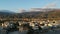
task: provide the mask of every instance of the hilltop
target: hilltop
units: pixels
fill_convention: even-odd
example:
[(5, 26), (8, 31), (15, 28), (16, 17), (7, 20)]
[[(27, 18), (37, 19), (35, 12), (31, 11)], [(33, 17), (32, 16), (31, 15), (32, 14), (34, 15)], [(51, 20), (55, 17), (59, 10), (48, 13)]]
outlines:
[[(21, 14), (22, 18), (35, 18), (46, 19), (59, 19), (60, 17), (60, 9), (54, 9), (52, 10), (48, 9), (44, 12), (45, 11), (33, 11), (20, 13), (19, 17)], [(47, 12), (47, 10), (48, 10), (48, 11)]]
[[(21, 13), (17, 13), (9, 12), (5, 11), (5, 12), (0, 11), (0, 17), (5, 18), (3, 17), (8, 18), (23, 18), (21, 19), (25, 18), (32, 19), (30, 18), (41, 19), (60, 19), (60, 9), (41, 9), (41, 11), (29, 11)], [(39, 8), (39, 10), (40, 10), (40, 9)]]

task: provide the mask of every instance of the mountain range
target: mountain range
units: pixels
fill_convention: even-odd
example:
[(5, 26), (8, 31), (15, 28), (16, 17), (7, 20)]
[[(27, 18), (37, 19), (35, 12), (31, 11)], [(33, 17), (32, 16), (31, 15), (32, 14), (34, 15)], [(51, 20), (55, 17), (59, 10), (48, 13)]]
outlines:
[[(12, 16), (13, 14), (14, 17), (21, 18), (40, 18), (40, 19), (44, 18), (42, 19), (47, 18), (52, 18), (56, 19), (54, 18), (60, 19), (60, 9), (42, 9), (42, 11), (29, 11), (21, 13), (14, 13), (13, 11), (5, 10), (0, 10), (0, 16), (3, 16), (1, 15), (6, 16), (4, 15), (8, 16)], [(44, 11), (45, 11), (45, 12), (44, 13)]]

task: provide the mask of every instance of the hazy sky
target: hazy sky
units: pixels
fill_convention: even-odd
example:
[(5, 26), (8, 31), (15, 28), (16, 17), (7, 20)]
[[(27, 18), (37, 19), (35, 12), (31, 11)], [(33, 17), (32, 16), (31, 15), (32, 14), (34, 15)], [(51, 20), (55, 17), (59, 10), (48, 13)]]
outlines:
[[(0, 0), (0, 10), (9, 10), (16, 11), (16, 12), (20, 9), (25, 9), (36, 8), (40, 8), (48, 6), (48, 7), (52, 6), (56, 7), (56, 8), (60, 8), (60, 0)], [(56, 3), (56, 6), (55, 5)], [(49, 6), (49, 5), (50, 5), (51, 6)]]

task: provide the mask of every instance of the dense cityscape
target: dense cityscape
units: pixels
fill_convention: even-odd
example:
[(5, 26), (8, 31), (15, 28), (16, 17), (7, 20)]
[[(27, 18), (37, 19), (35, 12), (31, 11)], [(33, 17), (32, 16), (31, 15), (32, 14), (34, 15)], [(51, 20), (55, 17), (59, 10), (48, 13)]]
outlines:
[[(32, 12), (14, 13), (13, 14), (12, 13), (5, 13), (5, 12), (3, 12), (2, 11), (0, 12), (0, 27), (1, 29), (0, 29), (0, 32), (1, 34), (15, 34), (15, 33), (18, 33), (18, 34), (40, 34), (41, 33), (41, 34), (48, 34), (49, 33), (52, 34), (54, 32), (55, 33), (60, 30), (60, 19), (59, 19), (60, 13), (59, 14), (60, 10), (59, 9), (52, 10), (50, 11), (50, 8), (49, 11), (47, 11), (48, 9), (44, 9), (44, 11), (35, 11), (35, 12), (33, 11)], [(36, 9), (35, 9), (36, 10)], [(7, 10), (6, 11), (7, 11)], [(45, 10), (46, 10), (46, 11)], [(45, 11), (45, 12), (44, 12)], [(2, 13), (2, 14), (1, 13)], [(3, 14), (4, 13), (4, 14)], [(29, 13), (29, 14), (28, 13)], [(52, 15), (51, 15), (52, 14)], [(58, 16), (59, 15), (59, 16)]]
[(60, 0), (0, 0), (0, 34), (60, 34)]

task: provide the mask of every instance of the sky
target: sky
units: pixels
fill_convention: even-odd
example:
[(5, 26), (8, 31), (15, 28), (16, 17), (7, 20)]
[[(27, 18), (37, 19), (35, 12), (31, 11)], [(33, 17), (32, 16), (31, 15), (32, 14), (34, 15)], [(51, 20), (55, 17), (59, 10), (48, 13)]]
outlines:
[(51, 7), (60, 8), (60, 0), (0, 0), (0, 10), (10, 10), (16, 12), (17, 12), (21, 9), (26, 9), (27, 10), (31, 8), (42, 8)]

